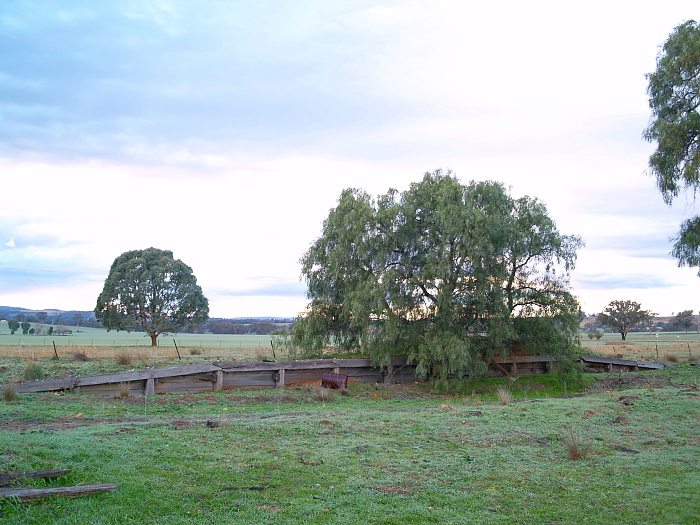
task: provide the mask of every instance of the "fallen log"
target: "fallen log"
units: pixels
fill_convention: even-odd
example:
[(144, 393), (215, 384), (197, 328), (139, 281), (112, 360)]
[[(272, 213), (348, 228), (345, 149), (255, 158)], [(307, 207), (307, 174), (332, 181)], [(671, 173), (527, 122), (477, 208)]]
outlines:
[(43, 470), (24, 471), (16, 472), (0, 472), (0, 487), (8, 486), (13, 482), (19, 479), (25, 478), (38, 479), (54, 479), (72, 472), (72, 469), (60, 470), (55, 470), (45, 469)]
[(39, 489), (27, 488), (4, 488), (0, 489), (0, 499), (7, 498), (17, 498), (21, 501), (25, 502), (53, 496), (79, 497), (80, 496), (107, 492), (115, 489), (122, 484), (107, 483), (101, 484), (63, 487), (43, 488)]

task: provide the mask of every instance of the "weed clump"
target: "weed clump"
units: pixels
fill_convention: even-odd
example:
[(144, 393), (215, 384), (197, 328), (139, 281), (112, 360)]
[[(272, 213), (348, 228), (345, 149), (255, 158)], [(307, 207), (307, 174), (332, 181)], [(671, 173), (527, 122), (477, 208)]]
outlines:
[(317, 401), (325, 403), (326, 402), (331, 402), (335, 401), (335, 391), (330, 389), (322, 388), (318, 388), (317, 395), (313, 398)]
[(132, 353), (128, 351), (123, 351), (116, 354), (115, 359), (116, 363), (120, 365), (132, 365), (134, 361), (134, 357)]
[(561, 439), (567, 450), (568, 454), (567, 459), (576, 461), (584, 459), (590, 451), (590, 446), (587, 440), (580, 435), (580, 433), (575, 430), (570, 426), (565, 426), (561, 434)]
[(121, 382), (119, 385), (118, 393), (117, 397), (121, 399), (125, 399), (130, 397), (130, 383), (128, 382)]
[(497, 392), (497, 396), (499, 401), (501, 405), (509, 405), (512, 401), (512, 392), (510, 386), (506, 385), (498, 386)]
[(13, 381), (8, 381), (4, 386), (2, 390), (2, 396), (4, 401), (9, 402), (17, 401), (18, 397), (16, 386), (16, 383)]
[(24, 379), (30, 381), (40, 380), (47, 376), (41, 364), (36, 360), (30, 357), (23, 373)]
[(72, 353), (72, 359), (73, 361), (82, 362), (87, 362), (92, 360), (93, 359), (89, 356), (83, 351), (80, 351)]

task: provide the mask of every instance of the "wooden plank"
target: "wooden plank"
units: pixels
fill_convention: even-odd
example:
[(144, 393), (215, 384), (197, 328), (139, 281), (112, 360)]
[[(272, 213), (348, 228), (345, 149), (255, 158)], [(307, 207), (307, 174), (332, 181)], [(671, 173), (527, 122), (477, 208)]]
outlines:
[(24, 478), (39, 479), (54, 479), (72, 472), (72, 469), (57, 470), (47, 469), (41, 470), (24, 471), (14, 472), (0, 472), (0, 487), (9, 485), (16, 480)]
[(276, 371), (282, 368), (289, 370), (332, 369), (336, 367), (368, 367), (372, 365), (370, 359), (352, 358), (354, 359), (329, 359), (286, 361), (279, 361), (267, 362), (263, 361), (251, 362), (218, 362), (213, 364), (227, 371)]
[(52, 496), (58, 496), (75, 497), (92, 494), (108, 492), (115, 489), (122, 484), (106, 483), (107, 484), (84, 485), (78, 486), (35, 489), (29, 488), (0, 488), (0, 498), (17, 498), (21, 501), (31, 501)]
[(555, 361), (557, 360), (549, 356), (535, 355), (519, 355), (517, 356), (493, 356), (492, 360), (500, 364), (523, 363), (535, 363), (544, 362)]
[(78, 376), (73, 378), (37, 381), (35, 382), (17, 383), (16, 388), (19, 393), (41, 392), (61, 390), (69, 390), (79, 387), (100, 384), (116, 383), (137, 381), (152, 378), (161, 378), (194, 374), (208, 372), (214, 372), (221, 368), (211, 363), (186, 365), (153, 369), (149, 369), (85, 376)]
[(656, 359), (652, 357), (650, 357), (659, 367), (663, 368), (667, 368), (676, 369), (676, 367), (672, 365), (670, 365), (666, 363)]
[(274, 388), (276, 384), (272, 372), (254, 372), (226, 373), (225, 371), (223, 379), (223, 385), (224, 389), (243, 388)]
[(492, 359), (492, 364), (494, 364), (497, 369), (502, 372), (505, 376), (509, 376), (510, 374), (501, 364)]
[(613, 358), (606, 358), (595, 356), (580, 356), (580, 360), (587, 363), (591, 363), (626, 366), (631, 368), (635, 367), (651, 369), (658, 369), (663, 368), (663, 364), (652, 363), (641, 361)]

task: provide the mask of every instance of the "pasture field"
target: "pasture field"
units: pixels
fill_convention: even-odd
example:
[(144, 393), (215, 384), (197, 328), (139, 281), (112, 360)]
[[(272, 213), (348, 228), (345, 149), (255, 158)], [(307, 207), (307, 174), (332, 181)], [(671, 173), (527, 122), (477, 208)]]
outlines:
[(607, 357), (621, 357), (627, 359), (643, 360), (650, 361), (652, 357), (664, 361), (677, 362), (700, 361), (700, 334), (696, 332), (667, 332), (650, 334), (638, 332), (632, 332), (627, 335), (627, 340), (622, 341), (619, 333), (612, 334), (606, 333), (600, 340), (590, 339), (584, 334), (580, 337), (584, 353), (589, 353)]
[[(675, 525), (700, 523), (700, 398), (697, 367), (682, 364), (676, 369), (612, 375), (594, 374), (586, 396), (551, 398), (554, 375), (521, 377), (511, 383), (502, 378), (468, 382), (465, 395), (440, 395), (425, 385), (352, 385), (342, 392), (306, 387), (261, 391), (230, 391), (195, 395), (109, 398), (80, 394), (20, 394), (16, 400), (0, 401), (0, 471), (73, 468), (69, 476), (49, 481), (27, 481), (25, 485), (46, 487), (101, 483), (121, 483), (114, 492), (71, 499), (55, 497), (28, 503), (7, 500), (0, 503), (1, 523), (55, 525), (278, 523), (301, 524), (518, 524)], [(494, 396), (497, 386), (528, 393), (518, 403)]]

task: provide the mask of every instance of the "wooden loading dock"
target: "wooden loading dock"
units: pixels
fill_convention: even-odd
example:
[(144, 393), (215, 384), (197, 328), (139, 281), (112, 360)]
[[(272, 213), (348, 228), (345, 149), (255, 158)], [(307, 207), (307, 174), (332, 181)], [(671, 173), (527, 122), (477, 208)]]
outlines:
[[(62, 391), (82, 392), (106, 395), (116, 395), (127, 391), (131, 395), (179, 394), (208, 392), (244, 388), (279, 388), (301, 384), (320, 384), (324, 373), (347, 375), (347, 383), (411, 383), (416, 381), (415, 365), (408, 364), (406, 357), (395, 357), (384, 371), (372, 366), (370, 360), (360, 358), (281, 361), (231, 362), (205, 363), (162, 368), (152, 368), (123, 372), (18, 383), (15, 388), (18, 393)], [(545, 356), (498, 356), (490, 361), (486, 375), (491, 377), (536, 374), (552, 372), (553, 360)], [(663, 368), (664, 364), (639, 361), (582, 356), (581, 360), (586, 368), (602, 372), (625, 372), (638, 370)]]

